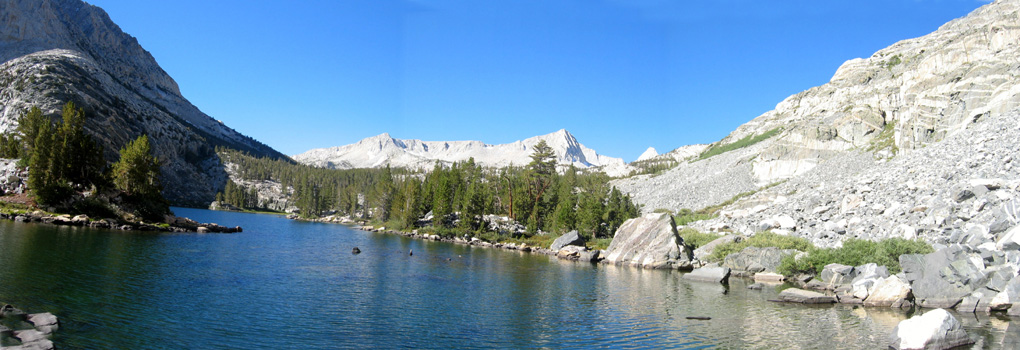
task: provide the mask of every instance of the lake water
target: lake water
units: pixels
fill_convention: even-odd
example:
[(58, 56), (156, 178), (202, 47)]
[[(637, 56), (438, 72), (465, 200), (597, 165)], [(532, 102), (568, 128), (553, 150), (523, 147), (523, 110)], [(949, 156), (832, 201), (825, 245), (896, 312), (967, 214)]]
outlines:
[[(543, 255), (409, 239), (401, 236), (358, 231), (339, 225), (298, 222), (275, 216), (174, 208), (177, 215), (246, 229), (240, 234), (161, 234), (73, 228), (0, 221), (0, 302), (11, 303), (29, 312), (53, 312), (63, 323), (53, 339), (60, 349), (91, 348), (111, 349), (396, 348), (806, 348), (885, 348), (888, 334), (907, 313), (896, 310), (842, 306), (809, 306), (772, 303), (778, 289), (748, 290), (744, 279), (733, 279), (730, 286), (682, 281), (681, 273), (562, 261)], [(979, 343), (976, 348), (1013, 348), (1018, 329), (1001, 316), (959, 316)], [(688, 316), (712, 317), (708, 320), (687, 320)], [(358, 256), (350, 253), (355, 246), (363, 251)]]

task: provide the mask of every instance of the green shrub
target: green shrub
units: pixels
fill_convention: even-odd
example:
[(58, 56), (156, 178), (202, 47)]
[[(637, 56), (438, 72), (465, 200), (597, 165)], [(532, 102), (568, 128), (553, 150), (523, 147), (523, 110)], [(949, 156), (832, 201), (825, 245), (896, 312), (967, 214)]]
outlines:
[(686, 245), (690, 245), (693, 250), (719, 238), (723, 236), (722, 235), (710, 233), (704, 233), (691, 228), (685, 228), (678, 232)]
[(893, 67), (902, 63), (901, 55), (897, 54), (885, 62), (885, 67), (891, 71)]
[(779, 268), (779, 272), (785, 275), (791, 275), (799, 273), (817, 274), (823, 270), (825, 265), (836, 263), (852, 266), (857, 266), (869, 263), (875, 263), (881, 266), (886, 266), (890, 273), (894, 274), (900, 272), (899, 256), (905, 254), (926, 254), (934, 251), (931, 246), (920, 240), (908, 240), (900, 238), (890, 238), (878, 242), (858, 239), (850, 239), (844, 242), (841, 248), (813, 248), (808, 251), (808, 255), (798, 260), (790, 256), (784, 257)]
[(675, 224), (678, 226), (685, 226), (691, 223), (699, 221), (712, 219), (718, 216), (718, 215), (714, 213), (692, 212), (687, 209), (682, 209), (680, 213), (674, 217)]
[(603, 250), (607, 249), (611, 242), (613, 238), (598, 238), (587, 242), (586, 246), (592, 250)]
[(879, 134), (874, 137), (866, 149), (867, 151), (875, 153), (888, 149), (894, 157), (898, 153), (899, 149), (895, 142), (895, 122), (888, 122), (883, 127)]
[(813, 249), (813, 245), (807, 239), (798, 237), (779, 235), (769, 231), (765, 231), (745, 239), (740, 242), (722, 244), (714, 248), (712, 253), (707, 259), (710, 261), (721, 261), (728, 255), (734, 253), (739, 252), (748, 247), (757, 247), (761, 248), (768, 247), (775, 247), (781, 249), (795, 249), (801, 251), (806, 251)]
[(749, 135), (734, 142), (728, 144), (716, 145), (711, 146), (700, 154), (698, 160), (706, 159), (715, 155), (750, 146), (772, 137), (782, 131), (782, 127), (778, 127), (757, 135)]

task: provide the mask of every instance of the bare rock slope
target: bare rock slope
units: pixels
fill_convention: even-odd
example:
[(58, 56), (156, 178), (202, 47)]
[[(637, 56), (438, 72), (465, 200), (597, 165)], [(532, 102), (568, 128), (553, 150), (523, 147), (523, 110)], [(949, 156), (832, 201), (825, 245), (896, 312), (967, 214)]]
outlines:
[(241, 134), (206, 115), (182, 96), (176, 83), (138, 43), (136, 39), (121, 31), (102, 9), (77, 0), (2, 0), (0, 4), (0, 91), (0, 132), (9, 132), (16, 127), (17, 118), (32, 105), (56, 119), (63, 104), (71, 101), (84, 108), (89, 118), (85, 128), (104, 146), (107, 159), (114, 159), (116, 152), (130, 140), (144, 134), (148, 134), (161, 163), (166, 196), (174, 203), (185, 204), (208, 203), (225, 182), (226, 175), (214, 151), (214, 146), (225, 146), (261, 156), (286, 157), (269, 147)]
[[(788, 182), (732, 206), (728, 216), (703, 224), (750, 232), (766, 229), (777, 215), (793, 216), (799, 221), (795, 230), (830, 244), (855, 236), (878, 238), (898, 235), (904, 237), (946, 238), (966, 229), (968, 216), (944, 213), (951, 208), (922, 201), (949, 198), (954, 189), (972, 182), (997, 181), (985, 188), (992, 192), (1005, 189), (1018, 177), (1010, 165), (1016, 149), (1005, 146), (1014, 136), (1020, 97), (1020, 0), (1000, 0), (981, 7), (923, 37), (901, 41), (866, 58), (851, 59), (839, 67), (829, 83), (786, 98), (775, 109), (748, 121), (714, 146), (730, 144), (756, 136), (775, 134), (762, 141), (700, 160), (697, 156), (657, 176), (642, 176), (618, 181), (614, 184), (631, 195), (649, 211), (658, 208), (676, 209), (685, 208), (696, 209), (723, 202), (738, 194), (756, 191), (771, 184)], [(889, 198), (908, 194), (900, 191), (927, 191), (932, 197), (904, 198), (889, 214), (902, 211), (907, 214), (938, 210), (925, 215), (939, 222), (892, 221), (882, 222), (870, 215), (887, 211), (892, 204)], [(879, 205), (864, 198), (860, 205), (851, 209), (846, 196), (879, 192), (879, 184), (888, 200)], [(876, 221), (874, 228), (854, 231), (850, 222)], [(842, 216), (853, 211), (854, 217), (841, 216), (824, 228), (825, 216), (838, 211)], [(807, 191), (827, 199), (807, 196)]]

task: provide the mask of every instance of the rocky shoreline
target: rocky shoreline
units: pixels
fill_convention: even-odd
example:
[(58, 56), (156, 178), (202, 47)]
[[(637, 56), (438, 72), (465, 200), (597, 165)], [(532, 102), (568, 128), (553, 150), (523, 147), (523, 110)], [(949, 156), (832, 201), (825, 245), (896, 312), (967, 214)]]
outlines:
[[(359, 230), (398, 235), (418, 239), (542, 254), (575, 261), (632, 266), (641, 268), (687, 270), (681, 278), (696, 283), (713, 283), (728, 286), (731, 276), (755, 281), (746, 288), (759, 290), (769, 286), (776, 288), (793, 285), (783, 290), (773, 302), (824, 305), (842, 304), (868, 307), (917, 310), (918, 316), (900, 322), (888, 339), (893, 348), (913, 348), (917, 344), (930, 349), (946, 349), (973, 342), (959, 323), (946, 309), (953, 309), (960, 314), (983, 312), (1001, 314), (1011, 318), (1020, 316), (1020, 271), (1016, 266), (1020, 259), (1020, 252), (1013, 250), (1004, 252), (988, 245), (977, 247), (966, 245), (936, 245), (934, 252), (926, 254), (906, 254), (899, 257), (901, 272), (892, 275), (886, 266), (870, 263), (857, 266), (829, 264), (817, 275), (785, 276), (777, 272), (782, 257), (800, 251), (788, 249), (749, 247), (727, 256), (721, 263), (706, 263), (700, 260), (709, 253), (701, 249), (692, 252), (683, 242), (669, 214), (648, 214), (629, 220), (617, 231), (611, 244), (606, 250), (588, 250), (578, 232), (569, 232), (557, 238), (549, 248), (510, 243), (494, 243), (468, 236), (448, 238), (414, 231), (406, 232), (371, 226), (352, 226)], [(1000, 245), (1020, 244), (1019, 228), (999, 241)], [(733, 240), (728, 235), (716, 241)], [(934, 319), (922, 322), (919, 317)], [(356, 246), (353, 254), (361, 253)]]
[(456, 237), (448, 238), (436, 235), (418, 233), (417, 230), (409, 232), (387, 229), (383, 227), (353, 225), (350, 227), (363, 231), (399, 235), (410, 238), (472, 246), (527, 252), (557, 257), (566, 260), (595, 263), (605, 262), (601, 257), (605, 255), (603, 250), (589, 250), (584, 247), (574, 245), (570, 245), (558, 250), (534, 246), (530, 246), (525, 243), (516, 244), (514, 243), (494, 243), (483, 240), (476, 237)]
[(30, 213), (0, 213), (0, 219), (29, 223), (38, 223), (62, 226), (70, 226), (133, 231), (175, 232), (180, 233), (233, 233), (244, 232), (240, 226), (228, 227), (213, 223), (199, 223), (187, 218), (179, 217), (172, 218), (168, 224), (157, 224), (126, 222), (110, 219), (94, 219), (82, 214), (73, 216), (69, 214), (52, 215), (41, 211), (35, 211)]
[[(0, 326), (0, 347), (9, 350), (49, 350), (54, 349), (54, 345), (50, 338), (53, 332), (59, 329), (59, 322), (57, 317), (50, 313), (44, 313), (28, 314), (10, 304), (0, 303)], [(4, 346), (4, 345), (14, 343), (17, 345)]]

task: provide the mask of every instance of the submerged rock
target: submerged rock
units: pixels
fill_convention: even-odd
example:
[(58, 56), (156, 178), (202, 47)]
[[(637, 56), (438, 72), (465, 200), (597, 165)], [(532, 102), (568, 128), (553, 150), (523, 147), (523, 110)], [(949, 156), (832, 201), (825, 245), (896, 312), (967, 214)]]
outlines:
[(974, 343), (967, 334), (959, 321), (944, 309), (936, 309), (903, 321), (898, 324), (890, 336), (891, 347), (898, 350), (915, 349), (948, 349)]
[(683, 240), (679, 235), (672, 217), (664, 213), (654, 213), (627, 220), (617, 230), (612, 241), (606, 251), (606, 261), (615, 264), (626, 264), (648, 268), (689, 268), (691, 258), (693, 253), (689, 247), (683, 244)]
[(795, 288), (790, 288), (782, 291), (779, 296), (780, 301), (797, 303), (814, 304), (836, 303), (837, 301), (835, 297), (812, 291)]
[(786, 277), (781, 274), (768, 272), (761, 272), (753, 274), (753, 278), (755, 282), (775, 283), (780, 283), (784, 281)]
[(21, 316), (26, 314), (23, 311), (9, 304), (4, 304), (0, 309), (0, 318), (13, 317)]

